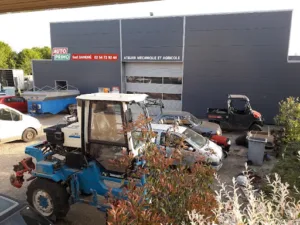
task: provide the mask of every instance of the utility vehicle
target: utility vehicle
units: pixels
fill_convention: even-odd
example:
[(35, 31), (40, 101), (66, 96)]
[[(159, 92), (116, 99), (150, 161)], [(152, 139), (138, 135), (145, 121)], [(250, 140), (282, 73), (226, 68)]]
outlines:
[(227, 108), (207, 108), (207, 117), (209, 121), (219, 124), (223, 130), (248, 130), (261, 131), (264, 124), (263, 116), (258, 112), (252, 109), (249, 98), (244, 95), (239, 95), (229, 94), (227, 102)]

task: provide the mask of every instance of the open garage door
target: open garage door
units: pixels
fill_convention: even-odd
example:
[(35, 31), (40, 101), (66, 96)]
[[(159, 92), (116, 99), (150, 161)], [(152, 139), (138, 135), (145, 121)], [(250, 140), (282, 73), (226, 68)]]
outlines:
[(182, 110), (182, 93), (183, 71), (183, 63), (156, 63), (149, 62), (145, 63), (125, 63), (125, 87), (127, 93), (147, 93), (150, 97), (158, 99), (162, 99), (166, 110)]

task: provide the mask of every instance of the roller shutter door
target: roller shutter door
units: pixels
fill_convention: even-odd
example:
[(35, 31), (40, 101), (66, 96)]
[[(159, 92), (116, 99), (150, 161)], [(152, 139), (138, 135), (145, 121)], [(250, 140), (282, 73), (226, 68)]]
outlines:
[(125, 63), (125, 87), (127, 93), (145, 93), (149, 95), (154, 98), (162, 99), (164, 103), (166, 110), (171, 110), (182, 111), (182, 92), (183, 70), (183, 63), (148, 63)]

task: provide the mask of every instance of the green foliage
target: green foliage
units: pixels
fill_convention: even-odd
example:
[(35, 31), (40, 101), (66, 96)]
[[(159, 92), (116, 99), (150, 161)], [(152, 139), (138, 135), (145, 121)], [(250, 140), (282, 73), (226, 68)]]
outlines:
[[(295, 187), (299, 190), (300, 190), (300, 165), (299, 161), (298, 152), (300, 149), (300, 142), (295, 142), (287, 145), (283, 147), (282, 154), (280, 158), (273, 169), (272, 173), (278, 173), (284, 183), (288, 183), (292, 187), (296, 186)], [(291, 188), (291, 193), (298, 199), (299, 199), (299, 195), (297, 194), (293, 188)]]
[(51, 59), (51, 50), (50, 48), (46, 46), (41, 48), (37, 47), (34, 47), (30, 49), (23, 49), (21, 52), (17, 53), (13, 51), (9, 45), (3, 42), (0, 42), (0, 68), (7, 69), (23, 69), (25, 75), (31, 74), (32, 73), (31, 62), (33, 59)]
[(31, 49), (38, 52), (39, 52), (41, 56), (41, 59), (51, 59), (51, 49), (48, 47), (46, 46), (42, 48), (35, 47)]
[(24, 73), (27, 74), (31, 74), (32, 72), (32, 60), (35, 59), (41, 59), (41, 55), (39, 51), (32, 49), (24, 49), (19, 53), (18, 62), (18, 67), (22, 69), (23, 69)]
[(7, 69), (5, 68), (9, 68), (9, 63), (12, 52), (12, 51), (11, 47), (7, 44), (3, 42), (0, 42), (0, 68)]
[(299, 98), (291, 97), (290, 97), (285, 100), (280, 102), (279, 105), (279, 114), (275, 117), (275, 121), (277, 125), (282, 126), (285, 128), (285, 134), (284, 141), (289, 142), (300, 141), (300, 103)]

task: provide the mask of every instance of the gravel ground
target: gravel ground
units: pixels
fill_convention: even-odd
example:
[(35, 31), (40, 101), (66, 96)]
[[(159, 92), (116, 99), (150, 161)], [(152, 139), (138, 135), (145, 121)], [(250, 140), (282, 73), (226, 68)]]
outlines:
[[(27, 183), (20, 189), (13, 188), (9, 181), (9, 177), (13, 172), (13, 165), (17, 163), (22, 159), (26, 157), (24, 153), (25, 147), (29, 144), (18, 141), (16, 142), (8, 143), (0, 145), (0, 180), (1, 184), (0, 189), (0, 193), (2, 193), (21, 200), (26, 200), (26, 191)], [(228, 158), (224, 160), (223, 166), (218, 173), (222, 182), (226, 182), (227, 184), (231, 184), (232, 178), (242, 171), (245, 167), (247, 149), (242, 147), (236, 146), (234, 143), (238, 133), (223, 133), (231, 139), (233, 144)], [(105, 214), (97, 211), (94, 207), (82, 204), (74, 204), (71, 208), (67, 216), (64, 220), (56, 223), (62, 225), (80, 225), (101, 224), (105, 224)], [(40, 116), (39, 119), (44, 127), (50, 126), (56, 124), (61, 121), (64, 115), (49, 115), (45, 116)], [(267, 174), (273, 167), (275, 161), (274, 157), (270, 162), (265, 162), (263, 166), (258, 168), (252, 167), (261, 175)], [(43, 140), (45, 140), (45, 135), (40, 135), (33, 144)]]

